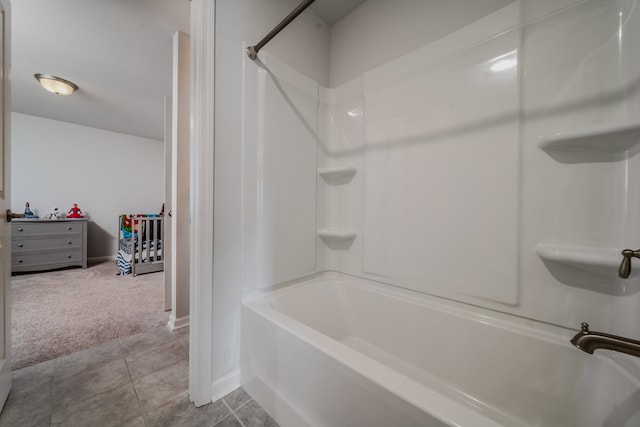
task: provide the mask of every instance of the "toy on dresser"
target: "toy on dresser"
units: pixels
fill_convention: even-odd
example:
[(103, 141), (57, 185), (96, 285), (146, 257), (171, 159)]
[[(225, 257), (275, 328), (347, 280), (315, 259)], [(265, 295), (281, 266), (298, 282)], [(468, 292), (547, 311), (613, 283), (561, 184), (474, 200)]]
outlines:
[(67, 212), (66, 218), (83, 218), (84, 216), (81, 211), (77, 204), (74, 203), (72, 208)]
[(64, 214), (63, 213), (59, 211), (57, 207), (53, 207), (49, 213), (43, 218), (48, 219), (60, 219), (64, 218)]
[(33, 213), (30, 208), (30, 203), (28, 202), (26, 202), (25, 206), (24, 217), (27, 218), (38, 218), (38, 216)]

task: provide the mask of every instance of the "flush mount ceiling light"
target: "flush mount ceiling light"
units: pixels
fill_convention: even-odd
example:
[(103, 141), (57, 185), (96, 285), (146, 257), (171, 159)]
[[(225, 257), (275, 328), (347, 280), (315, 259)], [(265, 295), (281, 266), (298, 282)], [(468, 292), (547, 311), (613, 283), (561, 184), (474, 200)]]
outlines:
[(60, 95), (71, 95), (74, 91), (78, 89), (77, 85), (69, 81), (59, 77), (46, 74), (42, 74), (38, 73), (33, 75), (38, 81), (44, 89), (55, 94)]

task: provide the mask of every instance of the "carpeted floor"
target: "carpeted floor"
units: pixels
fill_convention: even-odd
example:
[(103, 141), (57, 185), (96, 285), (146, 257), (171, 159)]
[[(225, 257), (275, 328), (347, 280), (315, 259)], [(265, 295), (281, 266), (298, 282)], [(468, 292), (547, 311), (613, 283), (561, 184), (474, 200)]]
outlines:
[(12, 366), (14, 370), (93, 346), (116, 338), (135, 334), (167, 323), (170, 312), (163, 310), (163, 272), (153, 273), (136, 276), (118, 276), (115, 261), (108, 261), (83, 269), (72, 269), (12, 276)]

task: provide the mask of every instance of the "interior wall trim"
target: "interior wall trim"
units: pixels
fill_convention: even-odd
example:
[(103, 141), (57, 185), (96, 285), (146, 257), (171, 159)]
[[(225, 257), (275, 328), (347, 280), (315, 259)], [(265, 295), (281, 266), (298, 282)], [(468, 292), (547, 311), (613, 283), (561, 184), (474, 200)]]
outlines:
[(240, 387), (241, 384), (240, 379), (240, 370), (238, 369), (227, 374), (222, 377), (215, 380), (211, 385), (211, 389), (212, 393), (211, 397), (211, 401), (216, 401), (222, 398), (233, 391)]
[(190, 143), (191, 184), (190, 205), (191, 219), (190, 238), (190, 316), (192, 321), (190, 331), (189, 398), (198, 407), (211, 402), (212, 390), (213, 273), (214, 177), (214, 97), (215, 0), (192, 0), (191, 5), (191, 72), (190, 101), (192, 128)]
[(190, 325), (190, 317), (189, 315), (178, 318), (177, 319), (174, 313), (172, 313), (169, 318), (169, 320), (167, 324), (168, 328), (173, 331), (173, 330), (180, 329), (186, 327)]

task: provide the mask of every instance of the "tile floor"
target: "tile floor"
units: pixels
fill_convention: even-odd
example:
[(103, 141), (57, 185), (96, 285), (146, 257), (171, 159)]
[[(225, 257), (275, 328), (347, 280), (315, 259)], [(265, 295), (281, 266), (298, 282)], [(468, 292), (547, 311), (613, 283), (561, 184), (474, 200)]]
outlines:
[(13, 372), (13, 387), (4, 409), (0, 415), (0, 426), (41, 427), (83, 426), (100, 427), (154, 427), (158, 426), (229, 427), (277, 426), (276, 422), (242, 389), (238, 389), (221, 399), (198, 409), (188, 400), (188, 328), (171, 332), (166, 326), (143, 333), (123, 338)]

